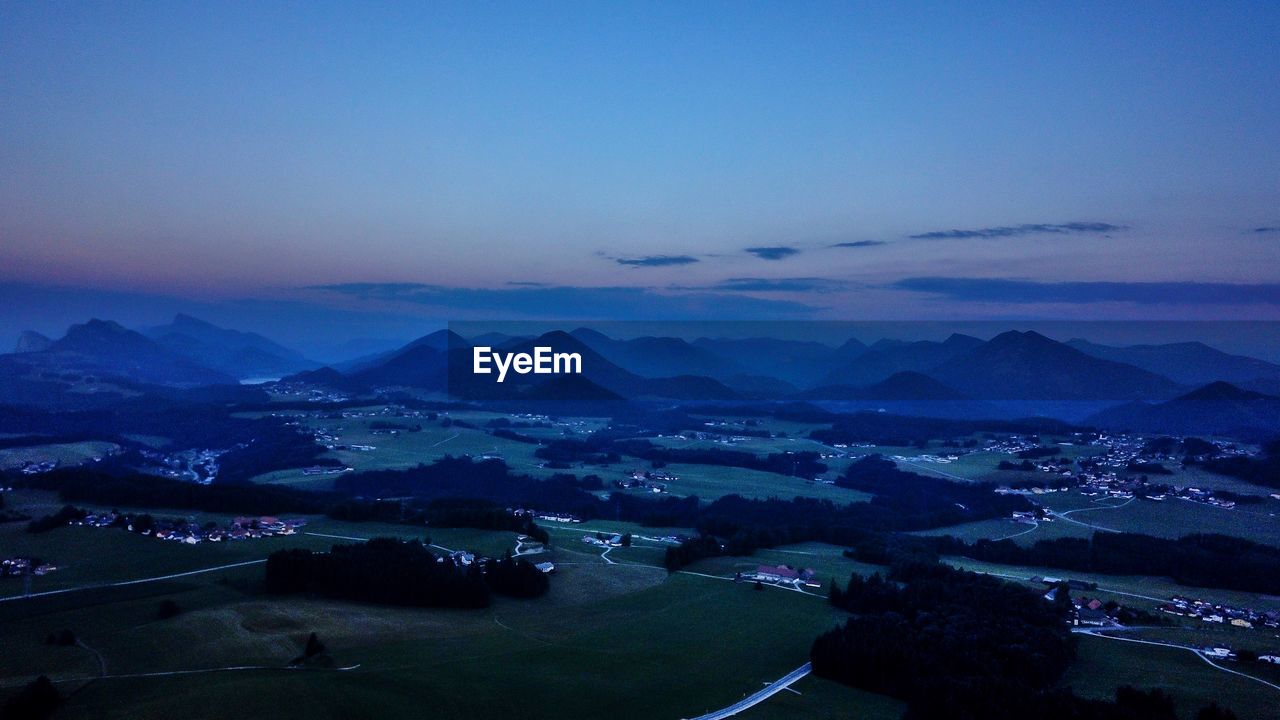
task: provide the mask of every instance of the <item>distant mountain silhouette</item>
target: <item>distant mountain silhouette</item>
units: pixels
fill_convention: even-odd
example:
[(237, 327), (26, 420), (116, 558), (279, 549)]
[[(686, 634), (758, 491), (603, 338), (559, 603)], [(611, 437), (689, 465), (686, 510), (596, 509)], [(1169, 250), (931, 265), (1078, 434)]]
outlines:
[(981, 346), (983, 342), (979, 338), (954, 333), (943, 342), (880, 340), (853, 359), (828, 373), (824, 379), (824, 384), (834, 386), (865, 386), (883, 381), (899, 372), (910, 372), (925, 373), (959, 355)]
[(1280, 382), (1280, 365), (1250, 357), (1226, 353), (1200, 342), (1186, 342), (1156, 345), (1138, 345), (1119, 347), (1097, 344), (1081, 339), (1072, 339), (1065, 344), (1092, 356), (1128, 364), (1159, 374), (1186, 385), (1199, 385), (1219, 380), (1237, 384), (1255, 381)]
[(21, 333), (13, 353), (39, 352), (47, 349), (52, 345), (53, 340), (37, 332), (30, 330), (26, 330)]
[(417, 339), (398, 349), (385, 354), (377, 362), (347, 374), (351, 380), (369, 386), (405, 386), (416, 387), (442, 392), (447, 391), (451, 363), (470, 363), (469, 353), (471, 346), (459, 335), (447, 329), (434, 332)]
[(280, 381), (288, 383), (305, 383), (337, 390), (353, 392), (359, 392), (369, 390), (370, 386), (331, 367), (327, 366), (312, 370), (308, 370), (283, 377)]
[(331, 387), (380, 387), (403, 386), (427, 389), (466, 399), (485, 400), (533, 399), (542, 400), (614, 400), (621, 398), (655, 397), (690, 400), (725, 400), (739, 398), (738, 394), (717, 380), (700, 376), (644, 377), (618, 366), (569, 333), (556, 331), (531, 339), (512, 338), (500, 352), (533, 354), (535, 347), (549, 347), (559, 353), (578, 353), (582, 358), (582, 375), (575, 379), (570, 376), (509, 373), (500, 385), (494, 376), (473, 374), (473, 348), (463, 337), (445, 329), (421, 338), (383, 356), (379, 361), (343, 374), (345, 385), (339, 385), (331, 375), (324, 378)]
[(1263, 439), (1280, 430), (1280, 398), (1243, 389), (1219, 380), (1168, 401), (1155, 404), (1137, 402), (1106, 409), (1088, 418), (1087, 423), (1108, 429), (1175, 434), (1218, 434)]
[(721, 379), (744, 374), (745, 370), (738, 362), (674, 337), (641, 337), (629, 340), (615, 340), (593, 329), (579, 328), (569, 334), (612, 363), (628, 371), (649, 378), (670, 377), (682, 375), (698, 375)]
[(824, 386), (807, 391), (800, 396), (805, 399), (820, 400), (898, 401), (950, 401), (969, 400), (968, 396), (922, 373), (911, 371), (903, 371), (894, 374), (882, 381), (865, 386), (859, 387), (844, 385)]
[(1165, 399), (1173, 396), (1182, 389), (1174, 382), (1159, 375), (1126, 364), (1094, 357), (1032, 331), (1008, 331), (927, 371), (929, 375), (979, 400), (1098, 400)]
[(187, 386), (237, 382), (233, 376), (202, 366), (182, 355), (174, 352), (135, 331), (127, 329), (112, 321), (94, 319), (84, 323), (71, 326), (64, 337), (50, 343), (44, 349), (5, 357), (10, 361), (25, 364), (34, 371), (66, 375), (81, 375), (122, 379), (134, 382), (164, 385)]
[(144, 334), (170, 351), (187, 358), (198, 364), (238, 378), (275, 377), (305, 369), (313, 368), (317, 365), (296, 351), (285, 347), (259, 334), (222, 328), (185, 314), (179, 314), (168, 324), (147, 329)]
[(452, 343), (460, 347), (467, 345), (467, 341), (446, 328), (418, 338), (391, 350), (380, 352), (333, 364), (334, 368), (346, 374), (351, 374), (372, 368), (385, 363), (400, 354), (424, 347), (442, 351), (448, 348)]
[[(738, 394), (713, 378), (685, 374), (668, 377), (644, 377), (616, 365), (574, 335), (560, 331), (553, 331), (531, 340), (522, 341), (508, 347), (505, 352), (532, 353), (536, 347), (550, 347), (555, 352), (578, 353), (582, 358), (582, 375), (597, 385), (624, 398), (656, 397), (689, 400), (722, 400), (739, 398)], [(515, 377), (515, 381), (539, 384), (548, 376), (527, 375)], [(507, 383), (514, 379), (509, 373)]]
[(729, 363), (741, 368), (745, 374), (776, 378), (801, 388), (819, 385), (832, 369), (864, 352), (867, 347), (855, 339), (848, 340), (838, 348), (812, 341), (782, 340), (764, 337), (739, 339), (729, 338), (700, 338), (691, 343), (696, 347), (709, 351)]

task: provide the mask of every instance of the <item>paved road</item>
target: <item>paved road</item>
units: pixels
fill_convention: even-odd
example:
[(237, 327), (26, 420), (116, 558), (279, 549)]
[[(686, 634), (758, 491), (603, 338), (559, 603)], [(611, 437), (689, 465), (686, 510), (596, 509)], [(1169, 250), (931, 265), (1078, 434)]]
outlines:
[(1078, 628), (1073, 629), (1073, 633), (1114, 640), (1186, 650), (1193, 653), (1203, 661), (1216, 669), (1252, 680), (1280, 691), (1280, 685), (1271, 682), (1218, 664), (1198, 648), (1178, 644), (1103, 634), (1106, 628)]
[(696, 717), (691, 720), (719, 720), (735, 715), (760, 703), (785, 689), (811, 672), (811, 664), (806, 662), (805, 664), (761, 690), (725, 708)]
[(10, 596), (0, 598), (0, 602), (5, 602), (74, 592), (86, 590), (120, 587), (133, 585), (174, 579), (233, 568), (265, 563), (267, 559), (257, 559), (213, 567), (161, 576), (110, 583), (103, 583), (32, 593), (25, 595)]

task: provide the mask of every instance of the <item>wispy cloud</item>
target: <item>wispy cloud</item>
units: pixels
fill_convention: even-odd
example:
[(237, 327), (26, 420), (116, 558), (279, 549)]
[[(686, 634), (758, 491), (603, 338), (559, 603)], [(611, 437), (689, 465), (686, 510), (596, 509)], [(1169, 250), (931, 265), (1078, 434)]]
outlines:
[(1253, 228), (1252, 232), (1258, 234), (1263, 234), (1280, 233), (1280, 226), (1262, 226), (1262, 227)]
[(1101, 222), (1070, 222), (1057, 224), (1042, 223), (987, 227), (974, 229), (954, 229), (921, 233), (908, 236), (913, 239), (935, 240), (946, 239), (993, 238), (1014, 237), (1041, 234), (1104, 234), (1127, 229), (1127, 226)]
[(745, 252), (752, 254), (761, 259), (774, 261), (784, 259), (799, 254), (801, 250), (788, 246), (766, 246), (764, 247), (758, 247), (744, 248)]
[(633, 258), (615, 258), (615, 262), (621, 265), (636, 267), (657, 267), (687, 265), (699, 262), (698, 258), (688, 255), (653, 255)]
[(842, 242), (829, 245), (833, 248), (865, 248), (886, 245), (886, 241), (872, 240), (859, 240), (861, 241)]
[(310, 288), (366, 300), (427, 306), (455, 316), (487, 315), (525, 318), (630, 319), (703, 319), (792, 318), (809, 316), (820, 308), (798, 302), (737, 295), (728, 303), (724, 293), (703, 291), (673, 292), (641, 287), (592, 287), (570, 286), (479, 288), (457, 288), (426, 284), (386, 283), (351, 283), (319, 286)]
[(691, 286), (671, 286), (671, 290), (763, 293), (778, 292), (827, 293), (848, 289), (851, 285), (845, 281), (827, 278), (809, 277), (783, 278), (762, 278), (742, 277), (728, 279), (711, 285)]
[(1186, 282), (1056, 282), (976, 278), (934, 277), (913, 277), (894, 282), (891, 287), (902, 290), (931, 294), (959, 301), (1023, 304), (1053, 303), (1082, 304), (1116, 302), (1150, 305), (1159, 304), (1184, 305), (1236, 305), (1265, 304), (1280, 305), (1280, 283), (1243, 284)]

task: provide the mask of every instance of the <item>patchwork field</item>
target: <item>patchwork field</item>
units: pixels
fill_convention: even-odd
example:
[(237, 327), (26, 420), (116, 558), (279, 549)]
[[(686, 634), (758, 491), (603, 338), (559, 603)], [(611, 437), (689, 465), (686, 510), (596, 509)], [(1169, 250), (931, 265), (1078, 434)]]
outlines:
[[(558, 563), (550, 595), (532, 602), (500, 600), (486, 611), (407, 610), (301, 598), (274, 598), (257, 592), (262, 569), (252, 566), (170, 580), (0, 603), (0, 634), (8, 640), (0, 664), (0, 686), (16, 687), (38, 673), (49, 674), (71, 696), (64, 717), (214, 717), (212, 708), (235, 706), (246, 714), (279, 717), (343, 717), (371, 712), (380, 717), (418, 717), (425, 706), (437, 717), (587, 717), (597, 710), (601, 688), (607, 688), (621, 718), (687, 717), (728, 704), (805, 662), (811, 639), (839, 619), (822, 599), (692, 574), (666, 575), (658, 545), (613, 549), (608, 559), (564, 531), (544, 557)], [(48, 550), (82, 552), (87, 570), (75, 579), (104, 579), (125, 573), (124, 566), (102, 565), (109, 555), (136, 557), (144, 547), (86, 542), (80, 532), (148, 543), (144, 549), (158, 551), (168, 544), (106, 529), (63, 528), (38, 537)], [(316, 632), (330, 650), (332, 669), (284, 670), (309, 632)], [(871, 713), (896, 706), (887, 700), (819, 683), (818, 695), (838, 697), (845, 712), (865, 705)], [(448, 542), (471, 549), (500, 549), (511, 541), (512, 535), (456, 530)], [(379, 534), (394, 528), (330, 522), (309, 528), (350, 537)], [(83, 646), (45, 645), (46, 634), (71, 628)], [(157, 620), (156, 609), (163, 599), (174, 599), (185, 611), (175, 619)], [(309, 546), (333, 540), (308, 536), (279, 538), (284, 544)], [(245, 553), (256, 545), (265, 550), (271, 540), (240, 543)], [(168, 557), (163, 566), (174, 570), (188, 565)], [(192, 564), (227, 558), (191, 556)], [(174, 551), (205, 550), (174, 545)]]

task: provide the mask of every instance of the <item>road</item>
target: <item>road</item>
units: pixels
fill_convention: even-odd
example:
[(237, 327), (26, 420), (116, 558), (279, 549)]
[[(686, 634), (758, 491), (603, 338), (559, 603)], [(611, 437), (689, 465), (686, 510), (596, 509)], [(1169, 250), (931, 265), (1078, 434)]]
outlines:
[(807, 663), (792, 671), (782, 678), (770, 684), (763, 689), (725, 708), (693, 718), (692, 720), (719, 720), (735, 715), (756, 705), (784, 690), (797, 681), (810, 674), (811, 670), (811, 663)]
[(1106, 532), (1121, 532), (1114, 529), (1092, 524), (1077, 520), (1068, 516), (1075, 513), (1090, 511), (1113, 510), (1124, 508), (1132, 502), (1136, 498), (1130, 497), (1124, 502), (1114, 505), (1101, 505), (1097, 507), (1091, 507), (1079, 508), (1062, 512), (1050, 512), (1051, 515), (1062, 520), (1089, 528)]
[(258, 559), (160, 576), (109, 583), (103, 583), (32, 593), (25, 595), (8, 596), (0, 598), (0, 602), (6, 602), (62, 594), (87, 590), (120, 587), (169, 580), (201, 574), (252, 565), (265, 563), (267, 559)]
[(1178, 644), (1103, 634), (1108, 628), (1077, 628), (1072, 630), (1073, 633), (1126, 642), (1179, 649), (1191, 652), (1203, 661), (1218, 670), (1243, 677), (1280, 691), (1280, 685), (1271, 682), (1215, 663), (1211, 658), (1197, 648)]

